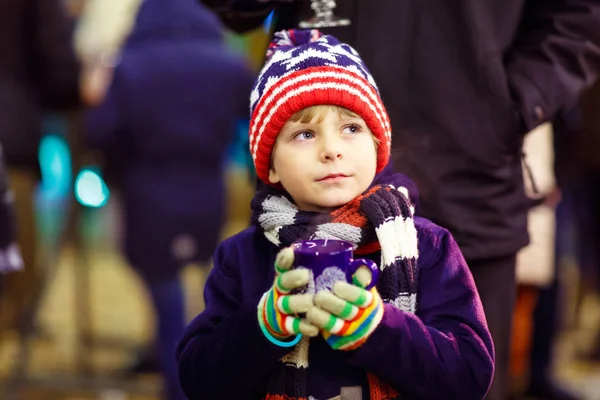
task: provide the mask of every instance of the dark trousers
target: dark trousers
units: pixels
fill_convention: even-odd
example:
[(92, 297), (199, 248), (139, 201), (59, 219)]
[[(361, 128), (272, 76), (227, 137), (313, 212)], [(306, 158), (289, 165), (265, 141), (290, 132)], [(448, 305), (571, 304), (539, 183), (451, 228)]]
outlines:
[(178, 367), (175, 356), (175, 352), (176, 344), (183, 334), (185, 323), (185, 309), (183, 288), (176, 275), (173, 279), (164, 281), (155, 281), (145, 280), (146, 287), (149, 291), (156, 314), (157, 324), (157, 341), (160, 365), (165, 381), (165, 397), (169, 400), (183, 400), (186, 398), (179, 384), (178, 373)]
[(553, 346), (557, 331), (559, 284), (558, 279), (555, 279), (551, 286), (540, 291), (539, 300), (533, 315), (533, 324), (532, 343), (529, 368), (530, 372), (530, 385), (533, 386), (543, 385), (550, 380), (553, 357)]
[(516, 255), (506, 257), (467, 262), (473, 275), (484, 309), (489, 329), (493, 338), (495, 350), (495, 373), (492, 385), (485, 399), (490, 400), (507, 400), (509, 393), (509, 368), (510, 348), (513, 314), (516, 297), (516, 281), (515, 277)]
[(9, 184), (15, 195), (15, 207), (18, 231), (18, 240), (24, 263), (24, 269), (19, 272), (10, 274), (2, 278), (4, 289), (0, 297), (0, 340), (3, 333), (8, 330), (18, 330), (21, 334), (29, 316), (33, 311), (36, 296), (42, 288), (44, 273), (42, 269), (43, 265), (38, 265), (36, 258), (37, 254), (37, 230), (34, 209), (34, 193), (38, 178), (34, 172), (25, 169), (8, 167)]

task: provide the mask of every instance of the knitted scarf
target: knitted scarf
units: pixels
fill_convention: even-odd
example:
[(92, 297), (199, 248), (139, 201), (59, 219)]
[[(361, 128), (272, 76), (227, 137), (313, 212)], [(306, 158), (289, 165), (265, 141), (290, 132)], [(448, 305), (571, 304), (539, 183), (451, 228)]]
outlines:
[[(395, 174), (377, 182), (362, 195), (331, 213), (324, 213), (300, 211), (286, 195), (276, 189), (264, 188), (258, 191), (251, 203), (253, 224), (260, 228), (267, 239), (280, 248), (286, 247), (298, 241), (314, 239), (336, 239), (348, 241), (355, 244), (355, 255), (365, 255), (381, 251), (380, 272), (378, 291), (383, 300), (406, 312), (415, 313), (417, 300), (416, 296), (418, 276), (417, 261), (418, 257), (417, 234), (413, 219), (414, 209), (409, 199), (409, 193), (405, 186), (406, 178), (399, 174)], [(304, 337), (294, 349), (281, 359), (281, 364), (268, 380), (266, 400), (311, 400), (307, 389), (309, 338)], [(370, 400), (397, 400), (400, 396), (388, 385), (368, 373)]]

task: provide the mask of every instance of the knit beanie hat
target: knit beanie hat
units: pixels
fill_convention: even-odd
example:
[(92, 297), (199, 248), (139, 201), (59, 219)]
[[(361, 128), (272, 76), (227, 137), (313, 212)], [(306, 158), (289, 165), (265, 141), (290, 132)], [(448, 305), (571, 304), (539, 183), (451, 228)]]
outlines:
[(359, 115), (366, 123), (373, 134), (379, 141), (377, 159), (377, 172), (381, 171), (388, 163), (391, 143), (391, 131), (389, 119), (383, 104), (377, 87), (367, 68), (356, 51), (348, 45), (341, 43), (333, 36), (323, 35), (317, 30), (288, 30), (276, 32), (267, 52), (267, 61), (260, 73), (252, 90), (250, 102), (251, 114), (249, 134), (250, 150), (258, 176), (265, 184), (270, 184), (268, 177), (272, 151), (277, 136), (284, 125), (294, 113), (309, 107), (319, 105), (331, 105), (343, 107)]

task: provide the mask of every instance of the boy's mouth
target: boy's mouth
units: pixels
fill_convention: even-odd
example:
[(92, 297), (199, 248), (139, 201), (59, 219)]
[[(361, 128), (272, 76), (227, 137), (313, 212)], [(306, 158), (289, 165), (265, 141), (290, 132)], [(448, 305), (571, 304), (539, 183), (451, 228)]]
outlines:
[(347, 175), (339, 173), (335, 174), (330, 174), (322, 178), (317, 180), (317, 182), (330, 181), (340, 180), (348, 177)]

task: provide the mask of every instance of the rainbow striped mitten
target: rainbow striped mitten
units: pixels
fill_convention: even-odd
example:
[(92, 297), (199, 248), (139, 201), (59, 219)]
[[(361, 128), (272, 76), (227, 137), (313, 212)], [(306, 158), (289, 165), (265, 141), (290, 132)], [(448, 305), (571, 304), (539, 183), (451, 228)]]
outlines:
[[(384, 304), (375, 286), (371, 290), (362, 289), (367, 285), (361, 283), (362, 279), (356, 279), (358, 273), (354, 278), (355, 284), (351, 284), (344, 282), (339, 282), (334, 285), (333, 292), (323, 291), (317, 293), (314, 300), (316, 306), (309, 310), (307, 314), (307, 320), (321, 329), (323, 336), (332, 348), (338, 350), (352, 350), (357, 348), (365, 342), (382, 320), (384, 312)], [(370, 276), (365, 282), (370, 282)]]
[(257, 309), (258, 322), (266, 338), (276, 345), (287, 346), (290, 337), (302, 334), (313, 337), (318, 335), (319, 329), (302, 318), (298, 314), (307, 313), (313, 306), (313, 294), (308, 293), (300, 294), (289, 294), (296, 289), (300, 289), (306, 286), (311, 278), (309, 270), (301, 268), (290, 269), (293, 263), (294, 255), (292, 248), (285, 248), (278, 254), (275, 264), (276, 274), (275, 281), (271, 289), (262, 296)]

